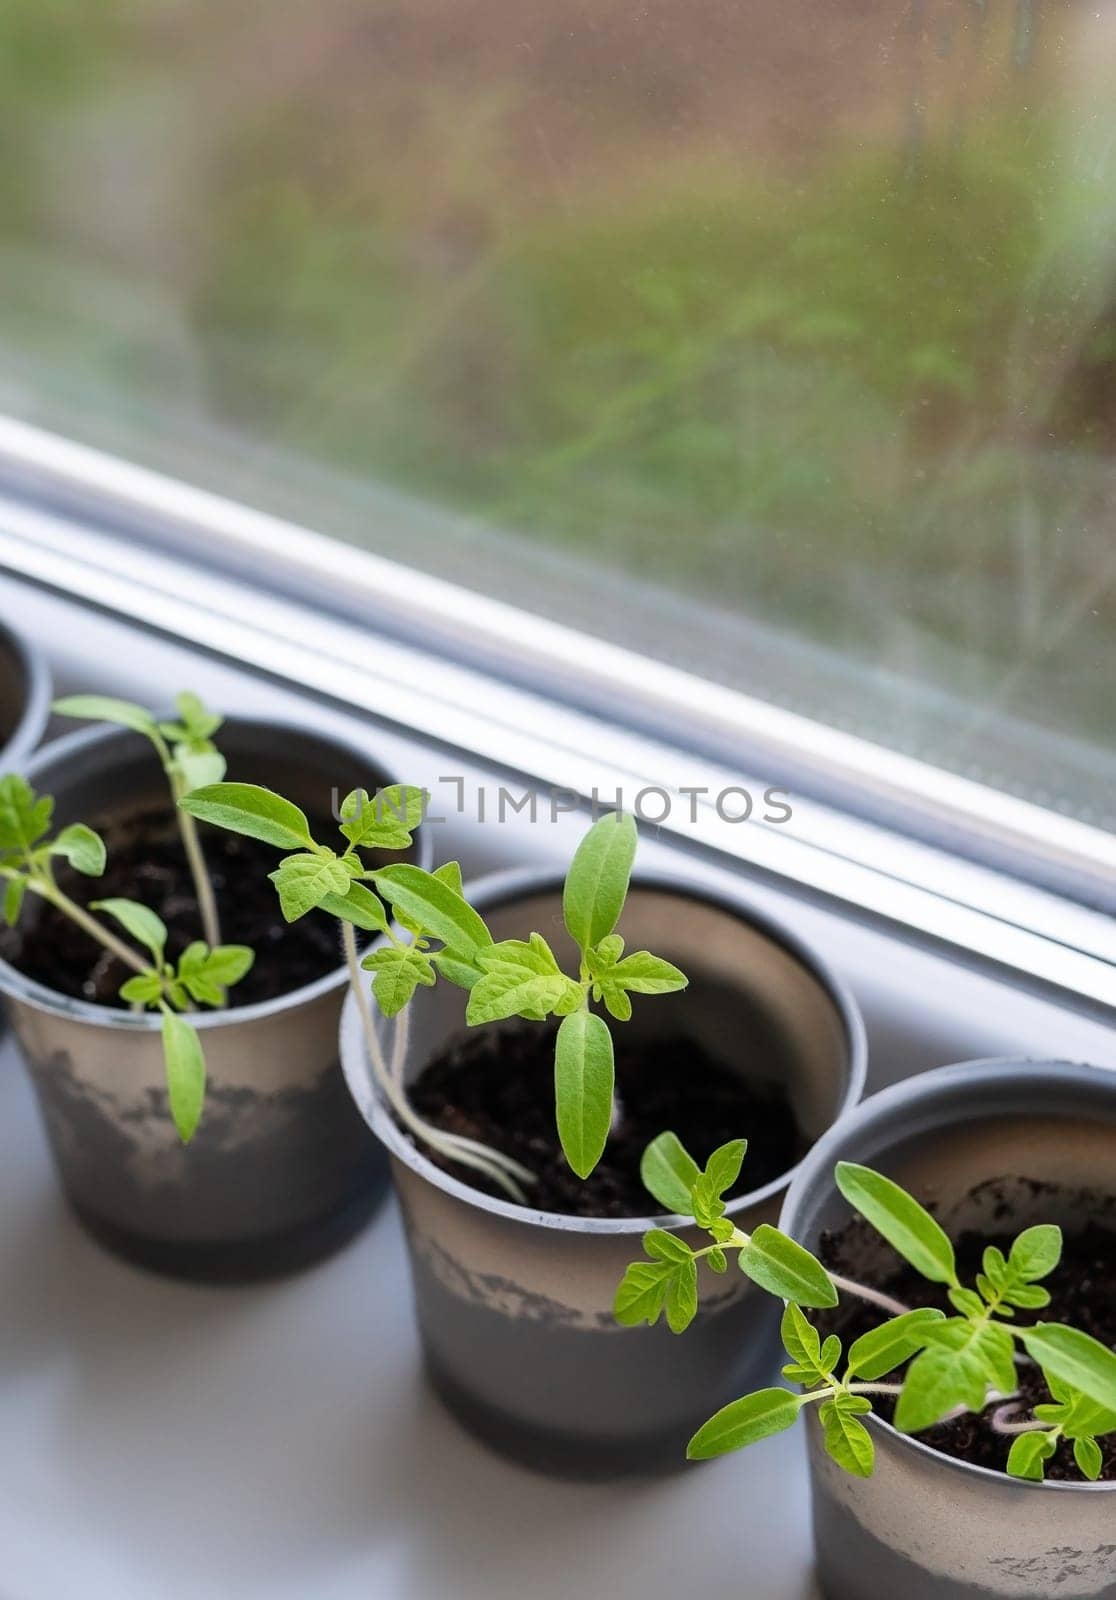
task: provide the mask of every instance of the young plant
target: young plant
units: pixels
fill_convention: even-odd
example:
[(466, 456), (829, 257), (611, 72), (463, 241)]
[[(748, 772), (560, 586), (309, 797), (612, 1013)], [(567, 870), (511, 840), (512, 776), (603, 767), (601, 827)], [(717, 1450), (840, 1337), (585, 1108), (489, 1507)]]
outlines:
[(813, 1255), (772, 1225), (762, 1224), (749, 1235), (727, 1218), (725, 1196), (738, 1181), (748, 1143), (742, 1139), (727, 1143), (714, 1152), (702, 1170), (672, 1132), (660, 1135), (645, 1151), (640, 1167), (643, 1184), (666, 1212), (692, 1218), (713, 1242), (695, 1250), (677, 1235), (657, 1228), (646, 1233), (642, 1242), (647, 1260), (630, 1264), (618, 1289), (614, 1306), (615, 1317), (624, 1325), (655, 1324), (663, 1313), (672, 1332), (681, 1334), (693, 1321), (698, 1305), (698, 1263), (704, 1260), (715, 1274), (725, 1274), (732, 1253), (740, 1271), (769, 1293), (801, 1305), (825, 1309), (837, 1305), (838, 1295), (831, 1277)]
[(615, 1113), (613, 1040), (608, 1024), (590, 1008), (590, 1000), (602, 1002), (612, 1018), (623, 1022), (632, 1018), (632, 994), (660, 995), (685, 989), (688, 980), (675, 965), (644, 950), (625, 955), (625, 940), (615, 931), (625, 904), (638, 841), (636, 824), (628, 814), (609, 814), (593, 825), (579, 844), (566, 877), (563, 894), (563, 921), (580, 957), (577, 978), (564, 973), (548, 942), (535, 931), (527, 941), (507, 940), (479, 949), (476, 960), (482, 974), (471, 987), (465, 1021), (472, 1026), (517, 1016), (540, 1021), (552, 1016), (562, 1019), (556, 1037), (555, 1084), (557, 1126), (562, 1149), (572, 1170), (583, 1180), (592, 1173), (603, 1153)]
[[(1061, 1260), (1062, 1231), (1046, 1224), (1021, 1232), (1006, 1257), (996, 1246), (988, 1246), (973, 1285), (960, 1282), (953, 1245), (937, 1221), (898, 1184), (869, 1168), (840, 1162), (835, 1177), (842, 1196), (927, 1280), (944, 1288), (955, 1316), (933, 1307), (907, 1307), (879, 1291), (829, 1272), (792, 1240), (762, 1227), (749, 1236), (732, 1227), (720, 1198), (739, 1173), (742, 1142), (722, 1147), (702, 1172), (670, 1133), (648, 1146), (643, 1165), (644, 1183), (663, 1205), (709, 1232), (714, 1245), (696, 1252), (673, 1234), (654, 1229), (643, 1241), (649, 1260), (630, 1266), (617, 1292), (616, 1315), (623, 1324), (654, 1323), (665, 1308), (671, 1330), (681, 1332), (693, 1318), (697, 1302), (696, 1263), (704, 1257), (716, 1272), (726, 1271), (726, 1250), (739, 1249), (739, 1265), (756, 1283), (787, 1301), (781, 1332), (789, 1361), (783, 1376), (803, 1386), (802, 1393), (779, 1387), (758, 1391), (721, 1409), (691, 1440), (687, 1454), (695, 1461), (725, 1454), (790, 1428), (804, 1408), (817, 1404), (826, 1450), (843, 1469), (860, 1477), (872, 1475), (875, 1445), (862, 1419), (872, 1411), (872, 1396), (887, 1395), (895, 1401), (894, 1426), (902, 1433), (919, 1434), (951, 1417), (1015, 1397), (1019, 1363), (1037, 1363), (1054, 1402), (1036, 1407), (1032, 1420), (1014, 1421), (1015, 1406), (1003, 1405), (993, 1414), (992, 1429), (1015, 1436), (1006, 1467), (1012, 1476), (1038, 1479), (1061, 1439), (1071, 1440), (1079, 1469), (1090, 1479), (1099, 1476), (1103, 1460), (1097, 1438), (1116, 1431), (1116, 1353), (1078, 1329), (1056, 1323), (1017, 1324), (1015, 1310), (1039, 1311), (1051, 1302), (1042, 1282)], [(856, 1296), (890, 1315), (845, 1349), (835, 1333), (823, 1338), (803, 1308), (834, 1306), (839, 1293)]]
[[(218, 784), (198, 789), (179, 802), (194, 817), (263, 840), (288, 853), (271, 876), (289, 921), (317, 908), (338, 916), (373, 1071), (398, 1118), (421, 1140), (444, 1156), (481, 1172), (521, 1202), (535, 1176), (519, 1163), (484, 1145), (438, 1129), (413, 1113), (402, 1080), (409, 1003), (420, 986), (431, 987), (440, 977), (469, 991), (466, 1020), (470, 1026), (516, 1017), (537, 1022), (559, 1017), (555, 1059), (556, 1120), (560, 1142), (572, 1169), (583, 1179), (598, 1165), (614, 1115), (614, 1057), (610, 1029), (589, 1003), (600, 1001), (617, 1021), (631, 1017), (631, 994), (665, 994), (685, 987), (687, 979), (675, 966), (643, 950), (629, 955), (615, 929), (625, 904), (638, 836), (630, 816), (604, 816), (589, 830), (575, 854), (564, 886), (564, 924), (578, 951), (578, 976), (564, 972), (547, 939), (535, 931), (525, 940), (495, 941), (482, 918), (463, 896), (460, 867), (452, 862), (431, 874), (411, 864), (366, 865), (360, 851), (407, 848), (426, 802), (422, 790), (393, 787), (371, 797), (362, 789), (349, 795), (339, 809), (343, 851), (314, 840), (302, 811), (271, 791), (248, 785)], [(371, 993), (384, 1016), (398, 1018), (391, 1063), (384, 1058), (360, 967), (373, 973)], [(379, 947), (360, 961), (354, 928), (382, 936)], [(390, 907), (397, 927), (390, 927), (385, 905)]]
[(1031, 1421), (1016, 1419), (1017, 1406), (1009, 1405), (999, 1408), (991, 1420), (994, 1431), (1013, 1437), (1007, 1465), (1012, 1476), (1039, 1481), (1044, 1478), (1045, 1464), (1055, 1454), (1062, 1439), (1070, 1442), (1077, 1467), (1086, 1479), (1096, 1482), (1103, 1468), (1103, 1455), (1098, 1439), (1116, 1432), (1116, 1410), (1101, 1408), (1047, 1373), (1046, 1382), (1054, 1399), (1052, 1403), (1035, 1405)]
[(53, 709), (61, 715), (119, 725), (141, 734), (152, 743), (168, 781), (185, 853), (195, 890), (205, 941), (211, 947), (219, 947), (221, 938), (218, 909), (193, 816), (177, 807), (179, 801), (197, 787), (222, 781), (227, 764), (213, 740), (225, 720), (208, 709), (194, 692), (185, 691), (176, 698), (178, 720), (160, 722), (144, 707), (112, 697), (82, 694), (55, 701)]
[[(0, 777), (0, 879), (4, 886), (3, 913), (9, 927), (17, 924), (29, 893), (47, 902), (123, 963), (133, 974), (120, 986), (120, 998), (137, 1010), (151, 1009), (160, 1012), (168, 1094), (173, 1121), (184, 1143), (189, 1141), (198, 1127), (205, 1091), (205, 1059), (197, 1030), (182, 1016), (199, 1005), (220, 1006), (227, 990), (241, 980), (253, 965), (253, 951), (243, 946), (213, 946), (201, 941), (190, 944), (175, 964), (167, 960), (167, 927), (155, 913), (137, 901), (116, 897), (93, 902), (88, 911), (71, 899), (56, 882), (54, 859), (62, 858), (85, 877), (100, 878), (107, 862), (103, 839), (85, 824), (73, 824), (52, 835), (53, 798), (37, 795), (21, 776)], [(130, 946), (92, 912), (102, 911), (135, 942)]]

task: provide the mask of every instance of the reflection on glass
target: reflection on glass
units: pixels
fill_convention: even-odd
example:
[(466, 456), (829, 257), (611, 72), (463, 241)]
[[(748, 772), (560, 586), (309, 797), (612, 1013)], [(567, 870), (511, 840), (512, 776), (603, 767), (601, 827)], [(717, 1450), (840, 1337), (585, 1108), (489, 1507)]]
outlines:
[[(0, 167), (0, 400), (8, 409), (282, 510), (454, 578), (489, 589), (1110, 826), (1116, 749), (1110, 686), (1116, 674), (1116, 98), (1116, 8), (1053, 0), (339, 0), (98, 0), (9, 0), (0, 13), (0, 129), (11, 158)], [(446, 517), (414, 516), (381, 490), (405, 490)], [(588, 559), (607, 573), (596, 597), (581, 572)]]

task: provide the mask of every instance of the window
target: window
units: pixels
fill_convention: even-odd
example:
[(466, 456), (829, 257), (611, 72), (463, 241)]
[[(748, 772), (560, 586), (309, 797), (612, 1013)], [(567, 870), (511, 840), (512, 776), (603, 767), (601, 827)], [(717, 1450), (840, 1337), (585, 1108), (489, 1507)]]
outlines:
[(1026, 0), (814, 0), (612, 0), (222, 0), (9, 0), (0, 17), (0, 126), (9, 159), (0, 178), (0, 405), (8, 412), (509, 600), (1107, 830), (1112, 828), (1116, 752), (1110, 688), (1116, 673), (1116, 257), (1112, 23), (1105, 10)]

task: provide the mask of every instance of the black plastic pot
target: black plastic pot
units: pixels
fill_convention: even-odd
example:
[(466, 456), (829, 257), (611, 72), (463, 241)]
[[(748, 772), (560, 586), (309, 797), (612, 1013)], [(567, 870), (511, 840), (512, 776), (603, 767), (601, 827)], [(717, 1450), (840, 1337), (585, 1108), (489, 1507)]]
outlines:
[[(875, 1095), (815, 1146), (792, 1185), (781, 1218), (782, 1228), (816, 1252), (824, 1232), (845, 1225), (851, 1212), (832, 1182), (835, 1162), (848, 1160), (878, 1168), (931, 1204), (952, 1236), (970, 1228), (996, 1233), (997, 1212), (1006, 1205), (1012, 1230), (1040, 1221), (1059, 1223), (1068, 1233), (1093, 1221), (1116, 1232), (1116, 1071), (1062, 1062), (987, 1061), (939, 1069)], [(1116, 1600), (1116, 1483), (1029, 1483), (945, 1456), (876, 1417), (866, 1418), (876, 1446), (876, 1471), (871, 1479), (849, 1477), (826, 1456), (812, 1406), (808, 1424), (819, 1584), (827, 1600), (1056, 1600)], [(881, 1271), (890, 1254), (881, 1242)]]
[(48, 719), (51, 699), (51, 683), (49, 671), (42, 654), (0, 622), (0, 773), (18, 769), (26, 760), (41, 738)]
[[(654, 1471), (683, 1464), (686, 1439), (706, 1417), (746, 1384), (774, 1367), (778, 1308), (737, 1273), (704, 1279), (702, 1311), (682, 1344), (664, 1327), (620, 1328), (611, 1312), (616, 1286), (654, 1219), (590, 1220), (530, 1210), (488, 1197), (435, 1167), (399, 1127), (374, 1086), (352, 996), (342, 1023), (342, 1060), (354, 1099), (391, 1154), (393, 1176), (405, 1215), (420, 1332), (430, 1378), (446, 1403), (468, 1427), (498, 1449), (536, 1468), (583, 1477)], [(650, 948), (681, 966), (691, 979), (687, 992), (638, 1005), (629, 1030), (691, 1035), (743, 1075), (787, 1084), (804, 1131), (815, 1138), (860, 1098), (866, 1070), (864, 1033), (855, 1004), (810, 952), (735, 893), (712, 894), (671, 879), (636, 875), (620, 927), (631, 948)], [(523, 873), (489, 878), (467, 891), (498, 939), (541, 931), (564, 960), (574, 956), (561, 920), (561, 883), (551, 876)], [(412, 1004), (404, 1077), (410, 1082), (464, 1025), (465, 994), (442, 982)], [(743, 1228), (774, 1217), (789, 1174), (731, 1205), (731, 1213)], [(379, 1019), (389, 1060), (396, 1028)]]
[[(213, 1281), (239, 1281), (279, 1274), (307, 1265), (342, 1245), (369, 1219), (386, 1186), (386, 1162), (351, 1105), (337, 1059), (337, 1032), (347, 978), (345, 968), (266, 1003), (195, 1016), (207, 1056), (208, 1090), (201, 1126), (189, 1146), (182, 1146), (168, 1113), (159, 1019), (62, 997), (0, 960), (0, 988), (42, 1109), (59, 1177), (73, 1211), (102, 1244), (137, 1264), (182, 1277)], [(101, 823), (164, 803), (166, 783), (147, 741), (121, 730), (96, 728), (71, 735), (44, 749), (27, 768), (31, 782), (57, 799), (56, 821)], [(271, 786), (312, 812), (328, 812), (333, 792), (391, 782), (358, 749), (292, 725), (231, 720), (220, 734), (231, 778)], [(427, 830), (419, 829), (410, 858), (427, 864)]]

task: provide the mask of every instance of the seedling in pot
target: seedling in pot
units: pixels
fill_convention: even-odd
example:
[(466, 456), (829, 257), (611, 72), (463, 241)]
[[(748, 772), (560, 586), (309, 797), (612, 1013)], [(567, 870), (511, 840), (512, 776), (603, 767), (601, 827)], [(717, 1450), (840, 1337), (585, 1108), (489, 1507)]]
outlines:
[[(619, 1022), (631, 1017), (633, 994), (664, 994), (684, 988), (688, 980), (674, 965), (643, 950), (628, 955), (616, 927), (625, 904), (638, 837), (633, 819), (619, 814), (601, 818), (583, 838), (569, 870), (562, 897), (565, 926), (578, 951), (578, 974), (566, 973), (543, 935), (497, 942), (463, 894), (460, 867), (452, 862), (431, 873), (409, 864), (366, 865), (360, 851), (406, 849), (426, 800), (420, 789), (391, 788), (371, 797), (362, 790), (349, 795), (339, 809), (343, 850), (314, 840), (304, 814), (274, 792), (249, 785), (219, 784), (198, 789), (179, 803), (193, 816), (265, 841), (288, 853), (272, 876), (288, 921), (318, 907), (338, 917), (373, 1070), (398, 1119), (422, 1142), (445, 1157), (479, 1172), (522, 1204), (535, 1176), (521, 1164), (485, 1144), (440, 1129), (416, 1114), (408, 1101), (402, 1075), (407, 1038), (407, 1008), (417, 990), (442, 978), (469, 991), (466, 1020), (470, 1027), (517, 1017), (534, 1022), (560, 1018), (555, 1051), (555, 1099), (558, 1136), (570, 1166), (582, 1179), (594, 1170), (603, 1152), (615, 1112), (613, 1043), (608, 1024), (590, 1006), (597, 1001)], [(360, 968), (372, 972), (371, 994), (385, 1016), (398, 1018), (391, 1061), (385, 1060)], [(354, 929), (382, 936), (379, 946), (361, 961)]]
[(643, 1246), (648, 1259), (630, 1265), (617, 1292), (614, 1309), (618, 1321), (627, 1326), (656, 1323), (664, 1312), (671, 1331), (682, 1334), (694, 1319), (698, 1304), (698, 1264), (703, 1261), (717, 1274), (725, 1274), (734, 1255), (739, 1270), (768, 1292), (810, 1307), (827, 1308), (838, 1304), (838, 1293), (831, 1278), (819, 1261), (795, 1241), (766, 1223), (748, 1234), (727, 1218), (725, 1196), (738, 1181), (747, 1149), (747, 1140), (732, 1141), (717, 1149), (701, 1169), (674, 1134), (667, 1132), (648, 1145), (641, 1164), (643, 1184), (666, 1212), (689, 1217), (710, 1237), (711, 1244), (696, 1250), (675, 1234), (656, 1227), (644, 1235)]
[[(160, 1012), (169, 1102), (174, 1123), (184, 1143), (192, 1139), (200, 1118), (205, 1092), (205, 1059), (198, 1032), (184, 1015), (200, 1005), (221, 1006), (226, 992), (247, 974), (255, 958), (247, 946), (212, 946), (202, 940), (191, 944), (173, 964), (166, 957), (167, 927), (153, 911), (134, 900), (116, 897), (94, 902), (88, 910), (78, 904), (58, 885), (54, 863), (61, 857), (82, 875), (96, 879), (105, 871), (106, 851), (103, 839), (86, 824), (72, 824), (52, 834), (53, 798), (37, 795), (21, 776), (0, 777), (0, 878), (4, 885), (3, 916), (10, 927), (17, 924), (29, 894), (53, 906), (132, 971), (119, 990), (120, 998), (135, 1009)], [(101, 912), (135, 942), (130, 945), (93, 912)]]
[[(992, 1429), (1014, 1437), (1006, 1468), (1015, 1477), (1039, 1480), (1062, 1439), (1072, 1441), (1075, 1460), (1085, 1478), (1099, 1477), (1103, 1458), (1097, 1439), (1116, 1430), (1116, 1353), (1083, 1331), (1058, 1323), (1019, 1324), (1015, 1311), (1040, 1311), (1051, 1302), (1043, 1283), (1062, 1258), (1062, 1231), (1051, 1224), (1027, 1228), (1007, 1253), (989, 1245), (973, 1285), (960, 1282), (953, 1245), (940, 1225), (919, 1202), (882, 1173), (840, 1162), (835, 1179), (844, 1198), (929, 1282), (944, 1287), (954, 1316), (934, 1307), (907, 1306), (873, 1288), (827, 1272), (812, 1255), (773, 1228), (742, 1234), (724, 1215), (723, 1193), (735, 1182), (744, 1152), (743, 1140), (721, 1148), (701, 1171), (671, 1133), (650, 1145), (643, 1162), (644, 1183), (666, 1209), (689, 1218), (711, 1235), (712, 1245), (696, 1251), (674, 1234), (655, 1229), (643, 1239), (647, 1260), (630, 1266), (616, 1296), (616, 1316), (623, 1324), (655, 1323), (664, 1311), (671, 1330), (682, 1333), (697, 1311), (697, 1261), (725, 1273), (731, 1251), (748, 1277), (786, 1301), (781, 1333), (789, 1361), (783, 1375), (803, 1386), (801, 1392), (779, 1387), (761, 1390), (723, 1407), (691, 1440), (687, 1455), (696, 1461), (728, 1453), (790, 1428), (807, 1406), (818, 1405), (826, 1450), (843, 1469), (856, 1476), (872, 1476), (874, 1440), (862, 1421), (882, 1394), (894, 1401), (894, 1425), (900, 1432), (917, 1435), (957, 1415), (982, 1412), (998, 1399)], [(823, 1338), (805, 1310), (835, 1306), (839, 1294), (853, 1295), (889, 1316), (845, 1349), (836, 1333)], [(1018, 1366), (1035, 1362), (1053, 1399), (1022, 1421), (1015, 1403)]]
[(175, 699), (179, 720), (161, 721), (143, 707), (111, 696), (79, 695), (57, 700), (52, 708), (61, 715), (119, 725), (140, 734), (150, 740), (166, 775), (199, 907), (204, 939), (210, 947), (220, 946), (221, 938), (218, 908), (193, 817), (177, 807), (180, 800), (197, 787), (218, 782), (225, 776), (226, 762), (213, 741), (225, 719), (210, 711), (196, 694), (186, 690)]

